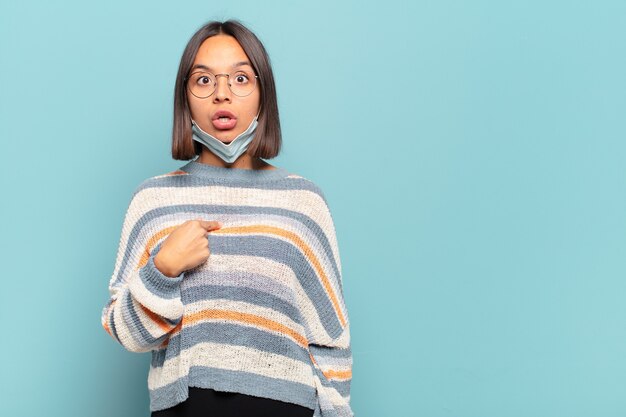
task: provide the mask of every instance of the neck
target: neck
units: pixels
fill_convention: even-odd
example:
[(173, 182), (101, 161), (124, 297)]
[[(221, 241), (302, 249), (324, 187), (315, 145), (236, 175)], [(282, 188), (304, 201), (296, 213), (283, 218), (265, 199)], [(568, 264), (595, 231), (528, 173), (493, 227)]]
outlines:
[(274, 169), (276, 168), (259, 158), (254, 158), (245, 151), (241, 156), (231, 163), (226, 162), (214, 154), (204, 146), (200, 155), (197, 160), (198, 162), (209, 165), (227, 168), (250, 169), (258, 170), (261, 169)]

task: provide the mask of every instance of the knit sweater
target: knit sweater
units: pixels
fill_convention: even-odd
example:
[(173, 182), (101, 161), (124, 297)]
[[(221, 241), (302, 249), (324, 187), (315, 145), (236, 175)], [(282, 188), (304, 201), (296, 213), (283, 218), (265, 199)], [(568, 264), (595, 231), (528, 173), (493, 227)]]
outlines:
[[(127, 350), (133, 352), (151, 352), (152, 358), (148, 375), (148, 387), (151, 411), (169, 408), (187, 399), (189, 386), (236, 392), (298, 404), (315, 410), (314, 417), (350, 417), (354, 415), (349, 404), (352, 369), (352, 358), (348, 314), (344, 300), (340, 258), (333, 219), (323, 192), (314, 182), (284, 169), (263, 170), (217, 167), (192, 160), (175, 171), (145, 179), (134, 191), (125, 215), (114, 270), (109, 283), (109, 299), (102, 310), (101, 323), (109, 335)], [(205, 262), (174, 277), (165, 276), (154, 264), (154, 258), (169, 233), (186, 221), (195, 219), (218, 220), (223, 226), (208, 233), (210, 256)]]

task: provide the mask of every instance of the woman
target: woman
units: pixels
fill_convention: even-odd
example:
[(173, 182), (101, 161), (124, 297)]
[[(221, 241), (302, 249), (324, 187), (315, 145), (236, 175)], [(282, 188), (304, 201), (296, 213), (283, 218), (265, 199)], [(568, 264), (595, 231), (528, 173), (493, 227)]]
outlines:
[(209, 22), (195, 33), (186, 46), (179, 67), (175, 89), (172, 156), (179, 161), (193, 159), (175, 171), (149, 178), (137, 187), (126, 211), (115, 267), (109, 285), (110, 298), (102, 311), (102, 326), (127, 351), (152, 353), (148, 382), (152, 417), (181, 416), (290, 416), (353, 416), (349, 403), (352, 362), (348, 316), (343, 296), (340, 259), (333, 220), (322, 190), (310, 180), (263, 161), (279, 154), (281, 135), (273, 73), (264, 47), (255, 35), (235, 19), (224, 22)]

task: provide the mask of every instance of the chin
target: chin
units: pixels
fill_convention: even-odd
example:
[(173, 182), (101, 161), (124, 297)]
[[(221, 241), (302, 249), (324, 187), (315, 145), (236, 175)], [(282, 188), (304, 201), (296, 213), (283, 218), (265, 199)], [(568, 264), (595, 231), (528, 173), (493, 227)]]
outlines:
[[(222, 142), (226, 144), (231, 143), (238, 135), (242, 133), (243, 132), (231, 132), (217, 131), (216, 134), (212, 134)], [(227, 135), (228, 137), (227, 138), (221, 137), (220, 132), (223, 135)]]

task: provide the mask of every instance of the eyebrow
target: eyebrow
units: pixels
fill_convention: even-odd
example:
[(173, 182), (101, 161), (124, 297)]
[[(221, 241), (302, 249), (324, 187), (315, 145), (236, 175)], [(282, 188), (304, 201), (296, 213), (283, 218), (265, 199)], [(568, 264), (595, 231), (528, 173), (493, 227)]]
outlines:
[[(191, 72), (192, 71), (196, 69), (202, 69), (210, 71), (213, 71), (213, 69), (205, 65), (201, 64), (196, 64), (191, 68)], [(240, 66), (247, 65), (251, 66), (250, 62), (246, 61), (241, 61), (232, 65), (231, 68), (239, 67)]]

